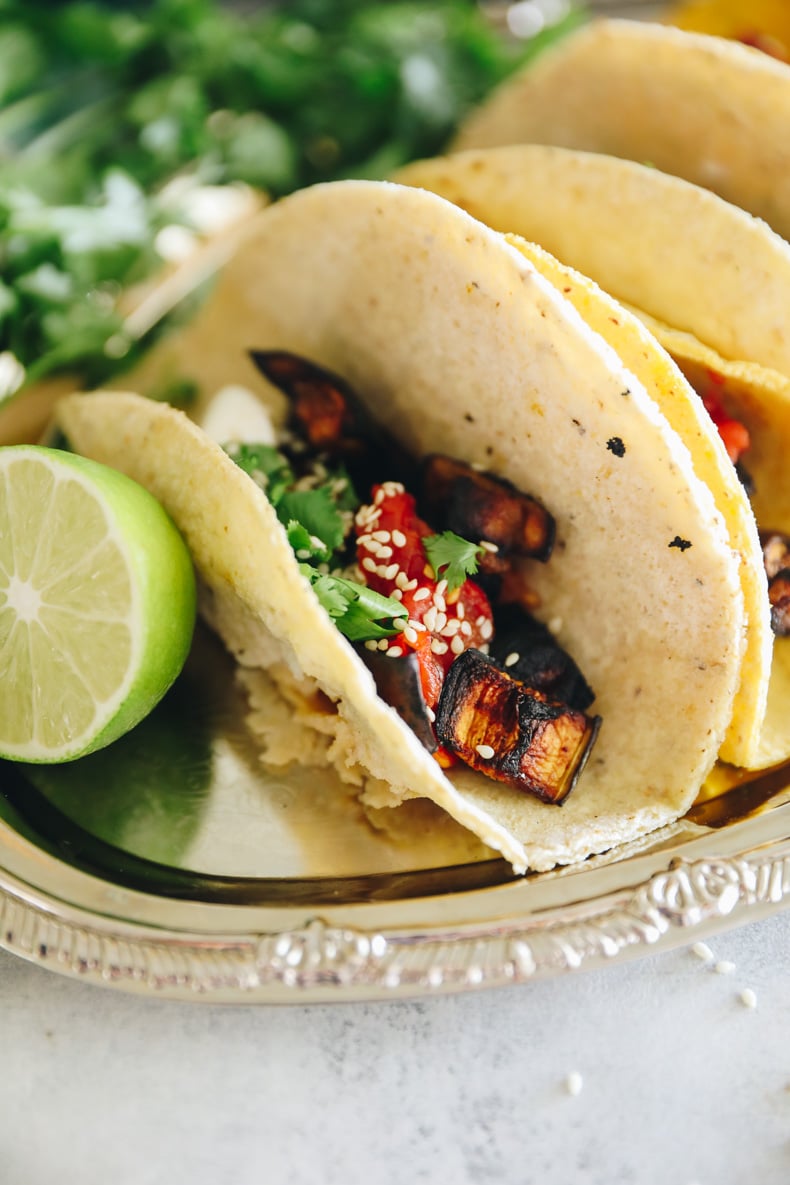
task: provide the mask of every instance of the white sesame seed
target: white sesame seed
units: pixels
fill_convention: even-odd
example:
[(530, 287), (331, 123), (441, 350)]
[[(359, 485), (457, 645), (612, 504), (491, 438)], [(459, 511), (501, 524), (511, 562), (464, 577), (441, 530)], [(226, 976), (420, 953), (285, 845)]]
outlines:
[(477, 628), (481, 628), (484, 623), (485, 623), (487, 619), (485, 615), (481, 615), (476, 618), (475, 624)]
[(392, 531), (392, 542), (398, 547), (404, 547), (407, 541), (405, 535), (399, 530), (396, 529)]
[(458, 600), (456, 610), (457, 617), (462, 621), (465, 617), (465, 611), (464, 604)]
[(446, 613), (447, 606), (444, 597), (436, 592), (434, 595), (433, 602), (437, 609), (442, 613)]
[(430, 722), (433, 723), (435, 722), (436, 718), (435, 712), (428, 706), (426, 704), (426, 714)]
[(414, 602), (422, 601), (430, 596), (430, 590), (424, 587), (418, 589), (414, 594), (413, 598)]
[(441, 579), (443, 580), (439, 581), (436, 587), (436, 595), (442, 598), (447, 590), (448, 583), (446, 579)]
[(373, 573), (377, 573), (377, 566), (374, 560), (370, 557), (366, 556), (361, 561), (361, 567), (366, 571)]
[(386, 653), (388, 657), (403, 657), (404, 653), (402, 647), (395, 645), (389, 647)]
[(583, 1088), (583, 1078), (580, 1072), (574, 1071), (569, 1073), (565, 1081), (565, 1088), (568, 1094), (574, 1097), (579, 1095)]
[(465, 645), (463, 639), (457, 635), (451, 640), (450, 647), (454, 654), (459, 655), (465, 651)]
[(418, 581), (415, 577), (414, 579), (408, 581), (404, 587), (404, 591), (410, 591), (418, 587)]
[(456, 619), (454, 618), (447, 621), (446, 625), (439, 630), (443, 637), (453, 638), (459, 631), (461, 627), (461, 623)]
[(325, 549), (325, 544), (321, 539), (314, 535), (310, 535), (310, 542), (313, 548), (321, 550)]
[(296, 552), (296, 557), (301, 560), (306, 560), (310, 558), (311, 552), (309, 549), (298, 549)]
[(358, 536), (357, 541), (358, 545), (365, 547), (369, 546), (372, 540), (372, 536), (368, 534), (363, 534)]
[(725, 975), (733, 973), (735, 971), (736, 967), (735, 963), (724, 960), (725, 961), (720, 961), (715, 964), (713, 969), (716, 973)]
[(385, 545), (381, 545), (378, 549), (377, 553), (380, 558), (384, 559), (388, 559), (392, 557), (393, 553), (392, 547)]
[(393, 563), (393, 564), (386, 568), (384, 575), (386, 579), (391, 580), (395, 579), (399, 570), (399, 566), (397, 563)]
[(374, 640), (369, 640), (364, 643), (365, 648), (369, 650), (374, 651), (378, 649), (378, 643)]
[(378, 642), (378, 649), (381, 651), (385, 651), (389, 648), (390, 644), (389, 639), (383, 639)]
[(437, 611), (435, 607), (431, 607), (426, 612), (423, 619), (426, 629), (432, 632), (436, 630)]
[(382, 483), (382, 489), (387, 496), (394, 496), (405, 492), (405, 487), (400, 482), (385, 481), (387, 482)]
[(495, 750), (489, 745), (481, 744), (476, 746), (476, 751), (480, 757), (486, 760), (489, 760), (495, 756)]
[(505, 659), (504, 664), (506, 668), (512, 666), (518, 662), (520, 657), (519, 653), (515, 652), (511, 652)]
[(386, 544), (390, 542), (391, 535), (389, 531), (383, 530), (378, 530), (373, 532), (373, 538), (378, 542)]
[(383, 488), (380, 488), (377, 492), (374, 498), (374, 506), (378, 507), (382, 504), (386, 496), (386, 494)]
[(744, 988), (741, 992), (739, 996), (740, 1001), (746, 1008), (755, 1009), (757, 1005), (757, 997), (755, 992), (749, 988)]
[(460, 628), (462, 634), (467, 637), (471, 637), (472, 633), (472, 626), (466, 621), (462, 621)]
[(479, 544), (480, 548), (492, 554), (496, 554), (499, 550), (499, 546), (492, 542), (485, 540), (481, 540)]
[(391, 597), (401, 602), (403, 598), (403, 591), (399, 588), (396, 587), (390, 594)]
[(442, 655), (448, 652), (448, 644), (438, 639), (433, 639), (431, 642), (431, 650), (435, 655)]
[(483, 639), (487, 641), (491, 639), (493, 635), (493, 626), (491, 621), (487, 619), (484, 619), (483, 623), (480, 627), (480, 631)]
[(408, 584), (408, 579), (406, 573), (401, 570), (397, 574), (395, 583), (398, 589), (402, 591), (405, 590)]
[(393, 620), (393, 628), (397, 631), (403, 631), (407, 628), (406, 623), (403, 618), (397, 618)]
[(563, 624), (563, 618), (560, 616), (555, 616), (549, 621), (548, 626), (549, 629), (552, 634), (557, 634), (562, 630)]
[(409, 619), (408, 623), (410, 627), (419, 632), (426, 632), (426, 627), (423, 623), (418, 621), (415, 619)]
[(447, 618), (446, 613), (437, 610), (436, 614), (434, 630), (440, 632), (444, 629), (447, 624)]
[(705, 962), (712, 962), (714, 957), (711, 949), (705, 942), (696, 942), (691, 948), (692, 953), (699, 959)]
[(410, 626), (406, 626), (403, 632), (404, 633), (404, 637), (411, 645), (416, 645), (418, 641), (418, 633)]

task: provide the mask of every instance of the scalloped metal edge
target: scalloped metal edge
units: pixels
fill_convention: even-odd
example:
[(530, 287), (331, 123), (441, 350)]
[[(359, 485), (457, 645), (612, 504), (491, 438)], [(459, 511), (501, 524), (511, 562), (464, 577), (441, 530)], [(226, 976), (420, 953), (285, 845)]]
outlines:
[(758, 848), (729, 858), (677, 859), (633, 890), (532, 918), (517, 919), (488, 928), (378, 932), (328, 925), (319, 915), (299, 929), (231, 938), (168, 931), (155, 940), (144, 926), (100, 920), (89, 923), (58, 916), (56, 903), (33, 902), (0, 879), (0, 947), (33, 962), (71, 976), (132, 991), (211, 1001), (290, 1002), (413, 996), (517, 983), (661, 950), (691, 941), (699, 929), (709, 933), (722, 925), (743, 922), (788, 903), (790, 895), (790, 841), (767, 850)]

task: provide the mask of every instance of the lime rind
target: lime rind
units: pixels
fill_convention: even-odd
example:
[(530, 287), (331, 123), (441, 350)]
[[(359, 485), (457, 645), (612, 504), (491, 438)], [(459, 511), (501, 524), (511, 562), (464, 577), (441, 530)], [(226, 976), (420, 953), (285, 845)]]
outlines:
[(30, 762), (65, 762), (109, 744), (145, 717), (173, 682), (187, 656), (195, 618), (195, 579), (187, 549), (171, 520), (152, 496), (125, 476), (81, 457), (35, 446), (0, 448), (0, 756)]

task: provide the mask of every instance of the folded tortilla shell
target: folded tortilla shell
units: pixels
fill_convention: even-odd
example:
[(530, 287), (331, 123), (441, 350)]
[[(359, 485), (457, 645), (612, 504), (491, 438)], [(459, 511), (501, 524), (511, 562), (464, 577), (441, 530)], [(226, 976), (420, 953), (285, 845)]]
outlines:
[[(494, 470), (543, 499), (558, 520), (558, 543), (551, 563), (530, 565), (528, 583), (542, 598), (542, 616), (563, 619), (559, 634), (597, 692), (596, 710), (605, 718), (598, 743), (576, 789), (562, 808), (548, 806), (463, 768), (446, 775), (391, 708), (377, 697), (369, 671), (317, 602), (262, 491), (182, 413), (134, 396), (107, 393), (67, 398), (60, 406), (59, 422), (77, 450), (124, 470), (154, 492), (183, 531), (212, 604), (212, 618), (239, 661), (254, 667), (279, 662), (317, 680), (350, 727), (353, 759), (389, 785), (393, 803), (415, 795), (430, 798), (522, 870), (576, 861), (654, 830), (685, 812), (715, 758), (728, 724), (742, 664), (745, 621), (737, 562), (712, 497), (693, 472), (690, 455), (638, 381), (610, 348), (519, 252), (501, 237), (435, 195), (384, 183), (343, 182), (299, 192), (262, 215), (255, 233), (228, 268), (210, 304), (212, 332), (202, 349), (218, 343), (235, 377), (255, 382), (249, 348), (290, 349), (346, 377), (379, 420), (418, 456), (437, 449)], [(208, 361), (196, 341), (191, 362), (197, 377)], [(622, 457), (607, 447), (615, 436), (625, 445)]]
[(465, 122), (453, 146), (458, 150), (528, 142), (582, 149), (647, 163), (712, 191), (764, 220), (788, 240), (790, 233), (790, 67), (761, 52), (735, 42), (652, 23), (621, 20), (599, 20), (577, 30), (503, 85)]

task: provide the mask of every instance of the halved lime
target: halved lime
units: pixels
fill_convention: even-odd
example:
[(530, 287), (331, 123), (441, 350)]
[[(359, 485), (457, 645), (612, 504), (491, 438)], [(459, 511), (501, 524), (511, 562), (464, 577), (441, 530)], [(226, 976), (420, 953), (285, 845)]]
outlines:
[(177, 676), (187, 656), (195, 620), (195, 578), (187, 548), (166, 512), (147, 491), (125, 476), (102, 465), (65, 452), (32, 446), (0, 447), (0, 757), (29, 762), (64, 762), (103, 747), (133, 727), (154, 707)]

